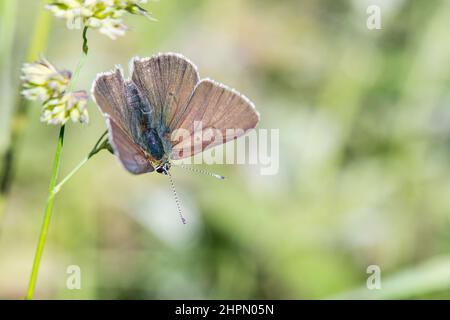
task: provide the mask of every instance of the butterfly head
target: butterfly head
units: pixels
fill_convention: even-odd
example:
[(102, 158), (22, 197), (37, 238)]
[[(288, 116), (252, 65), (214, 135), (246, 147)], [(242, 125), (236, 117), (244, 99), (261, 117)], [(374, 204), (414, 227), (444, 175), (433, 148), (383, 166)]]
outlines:
[(169, 161), (165, 161), (155, 168), (156, 172), (161, 174), (168, 175), (168, 173), (171, 167), (171, 163)]

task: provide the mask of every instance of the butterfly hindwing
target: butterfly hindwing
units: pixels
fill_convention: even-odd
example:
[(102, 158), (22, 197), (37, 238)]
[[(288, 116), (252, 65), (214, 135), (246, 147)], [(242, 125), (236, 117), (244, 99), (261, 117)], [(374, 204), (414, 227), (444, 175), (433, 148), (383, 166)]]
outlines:
[(140, 174), (154, 171), (153, 167), (148, 160), (143, 151), (137, 144), (133, 142), (132, 138), (111, 118), (107, 117), (107, 121), (109, 133), (109, 141), (113, 149), (115, 154), (123, 165), (130, 173), (135, 174)]

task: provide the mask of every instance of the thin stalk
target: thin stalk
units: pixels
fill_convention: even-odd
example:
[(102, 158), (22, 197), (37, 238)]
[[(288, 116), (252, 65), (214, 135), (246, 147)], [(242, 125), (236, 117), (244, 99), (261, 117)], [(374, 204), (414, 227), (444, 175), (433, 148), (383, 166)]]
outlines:
[(83, 53), (87, 56), (89, 48), (88, 46), (88, 42), (87, 35), (88, 28), (86, 25), (83, 30), (82, 36), (83, 38), (83, 44), (82, 49)]
[(53, 165), (52, 176), (50, 181), (49, 190), (49, 194), (47, 199), (43, 222), (42, 225), (39, 238), (32, 269), (26, 299), (29, 300), (33, 299), (34, 292), (38, 274), (41, 259), (46, 239), (51, 218), (54, 201), (54, 195), (53, 191), (55, 187), (57, 180), (59, 172), (61, 159), (61, 154), (64, 142), (64, 137), (65, 125), (61, 126)]
[[(64, 131), (65, 125), (61, 126), (53, 167), (52, 176), (50, 181), (49, 192), (46, 204), (43, 223), (41, 229), (30, 278), (26, 297), (27, 301), (33, 299), (40, 263), (46, 239), (51, 218), (54, 201), (56, 193), (55, 194), (55, 189), (59, 173), (61, 152), (63, 147), (64, 139)], [(83, 32), (83, 53), (69, 85), (69, 91), (73, 87), (81, 69), (88, 52), (87, 48), (87, 35), (86, 37), (87, 28), (85, 28)]]
[(76, 174), (88, 161), (88, 160), (102, 150), (108, 148), (108, 142), (106, 138), (102, 143), (103, 138), (107, 135), (108, 131), (105, 131), (99, 139), (93, 148), (90, 152), (75, 168), (56, 185), (53, 191), (54, 195), (55, 195), (60, 191), (62, 186)]
[(84, 27), (82, 37), (83, 38), (82, 53), (70, 83), (68, 87), (68, 91), (72, 91), (73, 88), (79, 76), (80, 71), (82, 68), (86, 60), (88, 53), (88, 44), (87, 33), (88, 27)]

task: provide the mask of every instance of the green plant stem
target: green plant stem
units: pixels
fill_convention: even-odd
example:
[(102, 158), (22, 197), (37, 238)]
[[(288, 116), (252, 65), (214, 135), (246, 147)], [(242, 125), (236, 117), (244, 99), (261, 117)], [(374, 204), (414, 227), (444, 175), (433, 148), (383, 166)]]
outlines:
[(50, 184), (48, 197), (44, 215), (44, 220), (42, 225), (38, 244), (34, 260), (33, 266), (26, 298), (27, 300), (31, 300), (33, 297), (40, 263), (52, 214), (53, 205), (56, 194), (60, 191), (62, 186), (69, 180), (86, 164), (88, 160), (102, 150), (108, 148), (108, 139), (103, 140), (108, 131), (105, 131), (98, 140), (91, 151), (60, 183), (56, 184), (60, 166), (60, 157), (64, 139), (64, 127), (62, 125), (58, 141), (58, 145), (56, 150), (51, 181)]
[(83, 30), (82, 36), (83, 38), (83, 44), (82, 49), (83, 53), (87, 56), (89, 48), (88, 46), (88, 42), (87, 35), (88, 28), (86, 25)]
[(53, 191), (56, 184), (59, 172), (62, 148), (63, 149), (65, 125), (61, 126), (54, 160), (51, 181), (50, 179), (49, 194), (47, 200), (44, 216), (44, 218), (41, 229), (38, 244), (36, 251), (31, 274), (27, 293), (26, 298), (27, 300), (31, 300), (33, 297), (38, 274), (41, 259), (46, 239), (51, 218), (54, 201), (54, 193)]
[(88, 161), (88, 160), (102, 150), (108, 148), (108, 143), (107, 139), (103, 140), (103, 138), (107, 135), (108, 131), (105, 131), (99, 139), (93, 148), (90, 152), (75, 168), (56, 185), (53, 191), (54, 195), (55, 195), (60, 191), (62, 186), (76, 174)]
[(80, 71), (82, 68), (86, 60), (88, 52), (87, 37), (87, 32), (88, 28), (86, 26), (83, 31), (83, 39), (82, 54), (80, 58), (69, 85), (67, 90), (71, 92), (79, 76)]
[[(56, 193), (55, 189), (59, 173), (61, 153), (63, 147), (65, 126), (61, 126), (53, 167), (52, 176), (50, 181), (49, 192), (47, 199), (43, 222), (40, 233), (38, 244), (35, 255), (26, 296), (27, 301), (33, 299), (40, 263), (46, 239), (51, 218), (54, 201)], [(70, 83), (68, 90), (72, 90), (72, 89), (87, 56), (88, 50), (86, 32), (87, 34), (87, 26), (83, 31), (83, 52)], [(90, 158), (99, 151), (94, 150), (99, 146), (99, 141), (92, 152), (87, 156)], [(71, 172), (70, 177), (66, 177), (62, 182), (66, 182), (77, 171)], [(77, 166), (79, 170), (82, 166)], [(57, 189), (59, 190), (61, 186)]]

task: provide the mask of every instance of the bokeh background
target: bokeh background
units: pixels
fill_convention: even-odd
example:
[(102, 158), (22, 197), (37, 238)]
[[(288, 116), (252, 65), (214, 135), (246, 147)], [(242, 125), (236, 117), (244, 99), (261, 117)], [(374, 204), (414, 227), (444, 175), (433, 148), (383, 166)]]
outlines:
[[(36, 299), (91, 299), (260, 298), (264, 299), (389, 298), (450, 298), (450, 41), (449, 36), (450, 2), (446, 0), (425, 1), (401, 0), (305, 0), (162, 0), (145, 5), (159, 22), (129, 15), (125, 18), (130, 30), (115, 42), (93, 30), (89, 31), (90, 54), (75, 87), (89, 90), (96, 74), (120, 64), (126, 67), (131, 56), (148, 56), (161, 51), (182, 52), (198, 65), (202, 78), (207, 76), (239, 89), (253, 100), (261, 114), (260, 128), (280, 129), (280, 167), (278, 175), (261, 176), (258, 165), (203, 166), (228, 177), (223, 182), (177, 169), (172, 170), (189, 224), (181, 225), (167, 178), (156, 174), (133, 176), (124, 171), (116, 159), (105, 151), (95, 157), (64, 187), (57, 198), (37, 285)], [(39, 104), (30, 104), (17, 155), (16, 178), (1, 214), (0, 235), (0, 298), (19, 299), (25, 294), (43, 214), (58, 129), (39, 123)], [(42, 19), (44, 0), (3, 0), (0, 4), (0, 55), (1, 61), (0, 152), (6, 151), (19, 83), (20, 67), (36, 34), (46, 57), (59, 68), (74, 69), (80, 56), (81, 30), (68, 30), (64, 21), (48, 17), (48, 30), (35, 31), (36, 19)], [(90, 101), (91, 122), (88, 126), (68, 125), (60, 174), (65, 175), (85, 156), (106, 126), (95, 105)], [(382, 15), (382, 30), (367, 30), (367, 8), (369, 4), (379, 4)], [(66, 289), (67, 266), (78, 265), (81, 269), (81, 290)], [(368, 265), (381, 267), (382, 290), (367, 290)]]

